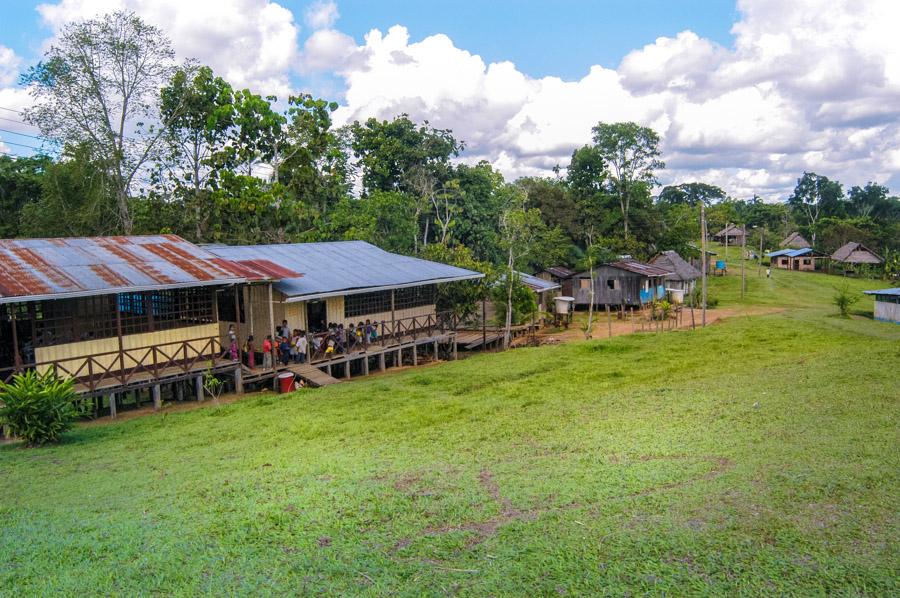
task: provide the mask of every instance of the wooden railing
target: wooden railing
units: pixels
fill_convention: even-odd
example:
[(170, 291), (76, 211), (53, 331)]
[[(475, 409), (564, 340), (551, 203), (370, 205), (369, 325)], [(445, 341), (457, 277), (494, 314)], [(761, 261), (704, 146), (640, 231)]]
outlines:
[[(217, 358), (223, 353), (218, 337), (206, 337), (156, 345), (34, 363), (0, 369), (0, 379), (8, 383), (16, 373), (32, 369), (42, 372), (53, 371), (57, 376), (74, 379), (92, 393), (102, 386), (108, 386), (111, 381), (117, 386), (124, 386), (132, 382), (158, 379), (199, 370), (199, 366)], [(145, 379), (139, 379), (143, 373)]]
[[(406, 340), (415, 340), (421, 337), (429, 337), (439, 334), (444, 334), (456, 330), (459, 324), (459, 318), (451, 312), (441, 312), (418, 316), (414, 316), (391, 321), (384, 321), (373, 323), (376, 334), (374, 339), (364, 333), (360, 338), (345, 328), (342, 332), (325, 332), (308, 335), (308, 356), (310, 361), (318, 361), (331, 358), (337, 355), (368, 350), (371, 346), (385, 347)], [(334, 353), (327, 353), (329, 341), (333, 341)]]

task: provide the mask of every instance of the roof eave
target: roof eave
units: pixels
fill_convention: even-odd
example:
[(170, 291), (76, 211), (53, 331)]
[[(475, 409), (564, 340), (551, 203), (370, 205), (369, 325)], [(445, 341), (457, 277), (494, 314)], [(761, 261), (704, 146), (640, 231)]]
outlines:
[(88, 290), (63, 293), (56, 293), (36, 295), (0, 297), (0, 304), (6, 304), (53, 300), (66, 299), (125, 293), (177, 289), (182, 288), (216, 286), (229, 286), (235, 284), (246, 283), (247, 279), (238, 278), (234, 279), (222, 279), (198, 282), (197, 281), (159, 285), (140, 285), (102, 289)]
[(434, 284), (439, 284), (469, 280), (477, 280), (485, 277), (484, 273), (472, 273), (474, 274), (454, 277), (448, 277), (436, 279), (432, 279), (392, 285), (387, 285), (342, 289), (317, 293), (312, 293), (296, 295), (291, 295), (280, 289), (279, 290), (286, 295), (285, 303), (290, 303), (329, 298), (329, 297), (353, 295), (365, 293), (374, 292)]

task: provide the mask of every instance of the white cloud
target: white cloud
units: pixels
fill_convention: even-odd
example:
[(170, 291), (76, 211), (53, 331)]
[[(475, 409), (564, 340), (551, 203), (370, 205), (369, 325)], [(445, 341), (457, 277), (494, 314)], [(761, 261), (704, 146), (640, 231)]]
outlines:
[(23, 62), (19, 56), (10, 48), (0, 45), (0, 86), (14, 85), (18, 78)]
[(700, 179), (719, 184), (735, 196), (784, 196), (804, 169), (815, 169), (850, 184), (889, 180), (895, 171), (896, 147), (900, 145), (900, 45), (893, 30), (900, 17), (900, 3), (893, 0), (851, 1), (809, 0), (787, 3), (777, 0), (739, 0), (740, 20), (733, 26), (734, 46), (727, 49), (688, 30), (628, 53), (616, 70), (595, 66), (579, 81), (529, 77), (510, 62), (489, 63), (459, 47), (442, 34), (411, 42), (406, 28), (395, 26), (385, 34), (374, 29), (360, 46), (351, 47), (347, 38), (333, 32), (308, 38), (304, 54), (307, 60), (318, 57), (317, 68), (334, 70), (346, 81), (345, 101), (337, 116), (342, 122), (373, 116), (389, 118), (401, 112), (451, 129), (468, 144), (466, 160), (489, 159), (509, 177), (547, 173), (554, 164), (566, 165), (573, 149), (589, 141), (591, 127), (599, 121), (634, 120), (653, 127), (661, 134), (668, 168), (662, 174), (664, 183)]
[(336, 21), (340, 16), (337, 5), (332, 1), (318, 1), (308, 7), (305, 12), (305, 21), (310, 28), (314, 30), (325, 29), (331, 28)]
[(57, 3), (40, 4), (37, 10), (48, 25), (57, 31), (70, 21), (95, 17), (119, 9), (132, 10), (149, 22), (161, 28), (169, 36), (178, 55), (184, 58), (195, 58), (212, 68), (236, 87), (249, 87), (259, 93), (285, 95), (293, 89), (290, 74), (298, 54), (297, 43), (298, 28), (292, 12), (276, 2), (265, 0), (62, 0)]

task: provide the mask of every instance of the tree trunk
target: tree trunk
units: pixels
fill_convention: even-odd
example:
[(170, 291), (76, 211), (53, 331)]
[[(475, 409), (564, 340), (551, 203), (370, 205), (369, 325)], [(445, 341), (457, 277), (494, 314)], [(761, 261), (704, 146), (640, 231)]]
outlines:
[(589, 269), (590, 277), (590, 286), (589, 297), (590, 295), (589, 310), (587, 328), (585, 331), (585, 337), (587, 341), (592, 338), (592, 325), (594, 308), (595, 298), (595, 287), (593, 266), (593, 262), (591, 260)]
[(513, 270), (513, 250), (510, 248), (508, 256), (507, 291), (507, 302), (505, 318), (504, 349), (508, 349), (510, 345), (511, 339), (512, 311)]

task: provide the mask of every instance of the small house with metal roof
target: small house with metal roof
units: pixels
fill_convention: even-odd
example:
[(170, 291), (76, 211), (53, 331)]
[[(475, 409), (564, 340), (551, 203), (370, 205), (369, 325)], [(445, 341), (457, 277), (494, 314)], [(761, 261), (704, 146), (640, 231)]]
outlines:
[(713, 235), (713, 239), (721, 243), (731, 245), (740, 245), (744, 242), (745, 232), (742, 227), (732, 224), (730, 224)]
[(827, 260), (828, 256), (809, 247), (797, 249), (783, 249), (765, 254), (770, 260), (770, 266), (775, 268), (802, 271), (813, 271), (821, 268), (823, 262)]
[(900, 287), (894, 288), (863, 291), (865, 294), (873, 296), (875, 301), (874, 312), (874, 316), (877, 321), (890, 322), (896, 324), (900, 324)]
[[(600, 265), (594, 269), (594, 291), (593, 302), (596, 307), (606, 305), (624, 307), (634, 306), (638, 307), (656, 300), (664, 298), (666, 294), (665, 281), (668, 271), (657, 266), (643, 263), (633, 259), (624, 259)], [(576, 307), (588, 307), (591, 302), (591, 278), (589, 270), (578, 274), (574, 278), (574, 302)]]
[(561, 294), (569, 296), (573, 291), (573, 277), (578, 273), (574, 270), (564, 266), (551, 266), (535, 275), (541, 279), (560, 285)]

